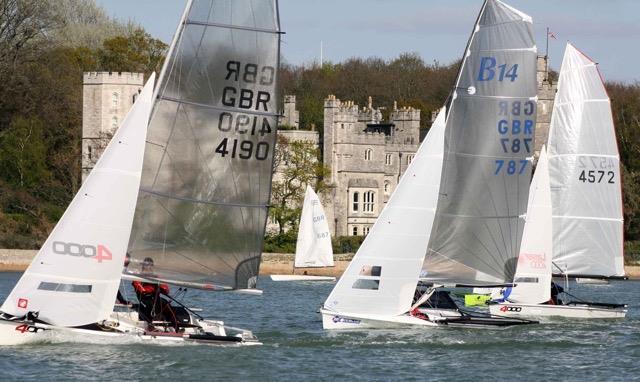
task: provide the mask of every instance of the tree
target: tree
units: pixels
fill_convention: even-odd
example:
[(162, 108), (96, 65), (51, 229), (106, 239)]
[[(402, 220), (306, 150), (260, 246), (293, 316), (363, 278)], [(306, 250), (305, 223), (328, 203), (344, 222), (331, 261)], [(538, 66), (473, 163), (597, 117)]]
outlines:
[(104, 41), (103, 47), (99, 53), (100, 70), (121, 72), (125, 71), (142, 72), (148, 74), (154, 71), (158, 72), (160, 71), (167, 45), (161, 41), (153, 38), (142, 29), (136, 29), (131, 35), (125, 36), (118, 36)]
[(272, 186), (272, 190), (270, 214), (277, 223), (280, 235), (284, 234), (287, 229), (296, 228), (301, 214), (301, 207), (307, 185), (311, 185), (319, 195), (327, 186), (324, 180), (329, 170), (319, 161), (320, 151), (315, 144), (307, 141), (289, 140), (283, 136), (279, 136), (275, 151), (274, 166), (275, 171)]

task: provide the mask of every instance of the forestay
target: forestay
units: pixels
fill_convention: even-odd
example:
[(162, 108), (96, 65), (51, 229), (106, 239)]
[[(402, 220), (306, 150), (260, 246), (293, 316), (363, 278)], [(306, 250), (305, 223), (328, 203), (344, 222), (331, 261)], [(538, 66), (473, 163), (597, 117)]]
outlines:
[(609, 276), (624, 276), (623, 247), (623, 220), (619, 155), (609, 99), (596, 64), (570, 44), (567, 44), (559, 78), (549, 135), (549, 150), (554, 232), (553, 236), (555, 273)]
[(524, 224), (528, 195), (536, 118), (536, 48), (534, 43), (532, 19), (527, 15), (497, 0), (487, 0), (482, 9), (467, 48), (453, 94), (446, 125), (444, 157), (441, 186), (431, 240), (423, 269), (423, 280), (448, 284), (489, 285), (511, 283), (514, 276)]
[(440, 181), (444, 141), (445, 109), (443, 108), (404, 174), (398, 186), (387, 203), (373, 227), (325, 303), (325, 308), (340, 312), (385, 315), (397, 315), (405, 313), (410, 309), (421, 267), (427, 248), (434, 216)]
[(331, 238), (328, 223), (320, 200), (318, 196), (310, 186), (307, 186), (300, 220), (296, 248), (295, 260), (294, 267), (330, 267), (334, 265)]
[(154, 261), (154, 275), (145, 275), (155, 280), (205, 289), (241, 289), (254, 287), (259, 265), (271, 187), (271, 178), (277, 119), (277, 83), (280, 35), (277, 0), (193, 0), (189, 4), (177, 33), (163, 71), (149, 126), (142, 179), (130, 247), (133, 262), (127, 272), (137, 274), (142, 260), (148, 257)]
[(550, 298), (550, 289), (552, 278), (552, 258), (553, 254), (552, 239), (551, 197), (549, 176), (548, 159), (545, 147), (543, 147), (538, 161), (530, 188), (527, 214), (515, 278), (516, 287), (512, 288), (511, 294), (508, 296), (508, 300), (515, 303), (536, 304), (547, 302)]
[(72, 327), (95, 323), (109, 318), (114, 305), (130, 234), (140, 181), (147, 124), (151, 110), (154, 79), (153, 74), (91, 172), (32, 262), (2, 306), (0, 311), (16, 316), (22, 316), (29, 312), (37, 312), (40, 320), (53, 325)]

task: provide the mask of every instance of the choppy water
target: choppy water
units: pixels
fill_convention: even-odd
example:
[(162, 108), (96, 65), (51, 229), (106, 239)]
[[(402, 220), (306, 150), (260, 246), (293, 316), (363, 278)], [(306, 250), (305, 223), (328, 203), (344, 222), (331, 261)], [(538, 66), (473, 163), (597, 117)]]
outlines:
[[(322, 331), (320, 317), (316, 312), (332, 288), (333, 283), (275, 283), (263, 278), (259, 283), (265, 294), (261, 297), (232, 294), (189, 291), (189, 300), (205, 309), (206, 316), (222, 319), (228, 324), (253, 330), (265, 345), (260, 347), (226, 348), (198, 345), (152, 345), (135, 343), (115, 344), (58, 341), (46, 344), (0, 348), (0, 381), (24, 380), (178, 380), (182, 381), (239, 380), (417, 380), (529, 380), (582, 381), (586, 380), (627, 381), (640, 379), (640, 282), (616, 282), (608, 286), (574, 286), (571, 292), (593, 300), (630, 303), (627, 320), (574, 323), (569, 321), (503, 330), (431, 329), (392, 331), (329, 332)], [(0, 301), (4, 300), (19, 277), (19, 273), (0, 273)]]

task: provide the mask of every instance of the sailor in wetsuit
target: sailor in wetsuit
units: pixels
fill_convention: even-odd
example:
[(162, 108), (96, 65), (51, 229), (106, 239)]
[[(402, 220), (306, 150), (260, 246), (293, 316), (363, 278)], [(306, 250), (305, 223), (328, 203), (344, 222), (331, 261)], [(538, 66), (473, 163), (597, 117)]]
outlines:
[[(164, 320), (172, 323), (173, 328), (178, 331), (177, 319), (173, 310), (169, 302), (159, 296), (160, 294), (169, 295), (169, 288), (167, 284), (148, 283), (148, 282), (133, 281), (132, 284), (140, 303), (140, 307), (139, 311), (141, 318), (150, 323), (154, 320)], [(141, 275), (145, 276), (156, 277), (153, 273), (154, 260), (148, 257), (143, 260), (141, 271)]]
[(554, 282), (552, 280), (551, 287), (551, 298), (548, 304), (555, 305), (563, 305), (562, 301), (557, 298), (559, 294), (564, 292), (564, 288), (558, 285)]

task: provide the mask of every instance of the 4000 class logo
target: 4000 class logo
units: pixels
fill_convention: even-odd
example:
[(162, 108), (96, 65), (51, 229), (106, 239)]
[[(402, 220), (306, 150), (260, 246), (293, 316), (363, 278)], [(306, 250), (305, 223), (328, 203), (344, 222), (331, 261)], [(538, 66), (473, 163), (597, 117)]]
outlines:
[(92, 258), (96, 260), (100, 263), (106, 260), (112, 260), (112, 252), (105, 246), (99, 243), (97, 246), (57, 241), (52, 242), (52, 249), (55, 254), (66, 255), (77, 257)]
[(507, 306), (505, 305), (500, 308), (501, 313), (502, 312), (521, 312), (522, 310), (522, 308), (521, 307)]

